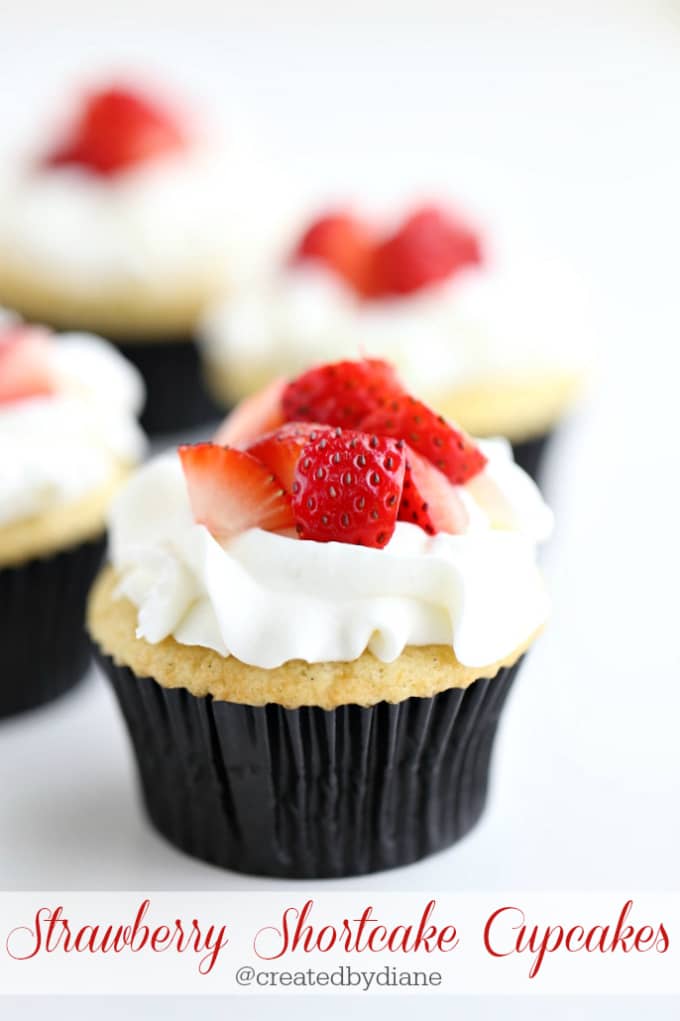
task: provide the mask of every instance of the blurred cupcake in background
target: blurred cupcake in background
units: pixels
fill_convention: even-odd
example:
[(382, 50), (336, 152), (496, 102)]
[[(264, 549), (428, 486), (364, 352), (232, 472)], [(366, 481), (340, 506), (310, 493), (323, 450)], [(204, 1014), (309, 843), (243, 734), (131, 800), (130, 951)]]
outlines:
[(141, 371), (147, 384), (148, 397), (142, 422), (149, 431), (184, 430), (217, 415), (202, 383), (192, 333), (203, 306), (239, 274), (246, 274), (255, 251), (253, 218), (247, 212), (250, 174), (238, 144), (225, 145), (176, 104), (129, 86), (116, 84), (83, 95), (66, 123), (51, 127), (51, 137), (43, 139), (30, 156), (4, 169), (0, 183), (0, 301), (30, 319), (61, 329), (84, 329), (107, 336)]
[(325, 360), (365, 353), (391, 359), (407, 382), (441, 413), (479, 437), (502, 435), (511, 440), (518, 463), (535, 476), (547, 441), (580, 392), (584, 374), (585, 317), (576, 312), (576, 289), (554, 266), (501, 251), (493, 232), (474, 225), (452, 210), (433, 204), (416, 207), (399, 221), (372, 223), (344, 211), (329, 212), (308, 224), (287, 255), (263, 278), (216, 303), (205, 318), (200, 336), (208, 375), (217, 398), (227, 407), (277, 376), (294, 373)]
[(44, 328), (27, 326), (5, 314), (0, 317), (0, 607), (0, 654), (2, 658), (2, 684), (0, 688), (0, 718), (44, 703), (71, 687), (84, 672), (89, 661), (89, 647), (83, 628), (85, 596), (105, 550), (105, 518), (111, 498), (144, 453), (145, 439), (135, 419), (142, 407), (144, 388), (138, 373), (105, 340), (85, 334), (64, 335), (58, 339)]

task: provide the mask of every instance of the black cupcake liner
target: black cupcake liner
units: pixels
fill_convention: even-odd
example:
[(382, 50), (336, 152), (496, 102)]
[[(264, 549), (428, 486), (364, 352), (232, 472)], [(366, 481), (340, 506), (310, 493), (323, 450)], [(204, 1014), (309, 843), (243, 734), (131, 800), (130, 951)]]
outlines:
[(552, 429), (527, 441), (512, 444), (514, 459), (536, 482), (540, 484), (545, 464), (545, 457), (552, 438), (556, 431)]
[(150, 434), (177, 432), (197, 428), (224, 417), (224, 410), (217, 405), (206, 389), (199, 351), (193, 339), (188, 337), (180, 340), (164, 341), (115, 342), (115, 346), (140, 372), (144, 379), (147, 391), (147, 398), (141, 418), (141, 426)]
[(192, 696), (186, 689), (166, 689), (152, 679), (139, 677), (96, 649), (95, 656), (113, 684), (131, 736), (147, 811), (157, 829), (184, 852), (220, 866), (252, 874), (294, 878), (326, 878), (362, 874), (405, 865), (446, 847), (463, 837), (478, 820), (485, 804), (492, 747), (501, 710), (520, 662), (488, 679), (479, 679), (466, 689), (450, 689), (431, 698), (410, 698), (394, 705), (385, 701), (367, 709), (352, 704), (328, 711), (313, 706), (292, 710), (273, 704), (254, 707)]
[(87, 594), (103, 558), (106, 542), (104, 536), (42, 558), (35, 558), (21, 565), (0, 568), (0, 646), (3, 666), (0, 687), (0, 719), (44, 704), (73, 687), (86, 671), (91, 660), (91, 648), (84, 626)]

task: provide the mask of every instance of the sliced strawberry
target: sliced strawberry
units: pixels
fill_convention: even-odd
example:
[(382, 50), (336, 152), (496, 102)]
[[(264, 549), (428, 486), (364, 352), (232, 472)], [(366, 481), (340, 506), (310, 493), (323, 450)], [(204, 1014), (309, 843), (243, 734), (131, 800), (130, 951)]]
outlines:
[(469, 521), (467, 510), (457, 490), (440, 471), (406, 445), (405, 450), (406, 466), (403, 489), (398, 518), (415, 524), (431, 535), (441, 532), (460, 534), (465, 532)]
[(303, 447), (310, 441), (333, 432), (332, 427), (306, 422), (292, 422), (284, 425), (279, 429), (265, 435), (247, 447), (247, 451), (265, 465), (280, 480), (287, 491), (291, 493), (294, 480), (295, 470)]
[(362, 296), (371, 292), (372, 260), (376, 240), (370, 228), (363, 222), (344, 212), (333, 212), (319, 218), (310, 225), (296, 246), (292, 257), (294, 261), (318, 260), (331, 269)]
[(280, 482), (269, 469), (248, 453), (210, 443), (179, 446), (179, 453), (187, 484), (192, 512), (197, 523), (204, 524), (216, 538), (223, 540), (231, 538), (251, 528), (260, 528), (272, 531), (291, 527), (294, 523), (289, 496), (284, 491)]
[(330, 434), (309, 441), (302, 450), (294, 476), (292, 505), (297, 531), (301, 538), (325, 542), (334, 541), (380, 548), (388, 542), (394, 532), (403, 485), (405, 466), (402, 445), (392, 440), (339, 429)]
[(354, 361), (343, 361), (311, 369), (290, 383), (283, 391), (282, 400), (284, 415), (287, 420), (304, 420), (328, 424), (344, 428), (357, 428), (368, 413), (379, 407), (391, 397), (405, 392), (392, 366), (383, 360), (366, 358)]
[(244, 447), (256, 438), (277, 428), (285, 422), (281, 400), (286, 385), (284, 380), (278, 379), (273, 381), (261, 390), (241, 402), (226, 418), (215, 435), (214, 442), (218, 444)]
[(422, 402), (408, 395), (396, 398), (369, 414), (361, 423), (361, 430), (404, 440), (408, 445), (434, 465), (455, 485), (463, 484), (480, 472), (487, 462), (486, 457), (469, 438)]
[(56, 380), (50, 357), (51, 342), (49, 332), (42, 328), (16, 325), (0, 333), (0, 403), (8, 402), (32, 397), (48, 395), (56, 391)]
[(480, 263), (482, 255), (479, 238), (465, 223), (451, 214), (433, 206), (426, 206), (413, 213), (393, 235), (382, 242), (376, 250), (374, 270), (377, 290), (382, 294), (410, 294), (426, 286), (448, 278), (464, 267)]
[(148, 98), (124, 87), (113, 87), (88, 96), (69, 137), (45, 157), (45, 163), (49, 166), (72, 164), (81, 165), (101, 175), (110, 175), (159, 156), (180, 150), (186, 146), (188, 141), (184, 128), (172, 113)]

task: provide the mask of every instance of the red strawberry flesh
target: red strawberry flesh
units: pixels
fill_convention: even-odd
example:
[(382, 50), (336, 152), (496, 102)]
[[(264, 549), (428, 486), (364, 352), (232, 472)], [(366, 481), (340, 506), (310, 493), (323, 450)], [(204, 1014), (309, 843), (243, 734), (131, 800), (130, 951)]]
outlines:
[(285, 493), (281, 483), (270, 470), (249, 453), (209, 443), (180, 446), (179, 453), (187, 485), (192, 512), (196, 522), (205, 525), (216, 538), (223, 540), (229, 539), (252, 527), (275, 531), (290, 528), (294, 523), (289, 496)]
[(371, 290), (371, 262), (375, 244), (372, 232), (368, 226), (346, 212), (332, 212), (315, 220), (302, 236), (293, 254), (293, 261), (318, 261), (332, 270), (360, 295)]
[(389, 399), (405, 392), (394, 369), (389, 363), (379, 359), (366, 358), (358, 360), (333, 363), (311, 369), (287, 385), (282, 394), (282, 405), (285, 418), (290, 421), (304, 420), (327, 424), (350, 429), (359, 427), (368, 413), (379, 407)]
[(116, 86), (93, 94), (87, 97), (69, 136), (46, 157), (45, 162), (47, 166), (80, 165), (95, 173), (106, 176), (145, 162), (150, 159), (178, 151), (186, 146), (188, 142), (184, 128), (173, 114), (155, 101), (128, 88)]
[(236, 408), (228, 415), (214, 436), (214, 442), (223, 445), (244, 447), (262, 435), (278, 428), (285, 421), (282, 409), (281, 398), (286, 384), (283, 380), (275, 379), (261, 390), (240, 402)]
[(380, 548), (386, 545), (394, 532), (403, 485), (405, 466), (402, 445), (392, 440), (349, 431), (337, 430), (332, 435), (310, 440), (302, 449), (294, 477), (292, 503), (297, 532), (301, 538), (325, 542), (333, 541)]
[(42, 328), (18, 324), (0, 332), (0, 403), (4, 403), (51, 394), (56, 390), (57, 384), (50, 358), (51, 339), (48, 331)]
[(265, 464), (280, 481), (288, 492), (292, 491), (295, 472), (302, 448), (310, 441), (333, 432), (332, 427), (305, 422), (285, 423), (281, 428), (269, 433), (252, 443), (247, 449), (250, 454)]
[(470, 480), (484, 468), (487, 459), (473, 441), (422, 402), (406, 394), (400, 398), (396, 398), (367, 415), (361, 424), (361, 430), (401, 439), (442, 472), (452, 484), (461, 485)]
[(461, 220), (452, 214), (433, 206), (426, 206), (413, 213), (393, 235), (382, 242), (375, 253), (375, 272), (380, 294), (406, 295), (448, 278), (466, 267), (478, 264), (482, 257), (480, 242), (475, 233)]
[(465, 268), (482, 262), (481, 242), (475, 231), (457, 214), (433, 204), (417, 208), (391, 233), (381, 236), (367, 224), (345, 212), (333, 212), (319, 218), (310, 225), (293, 252), (293, 261), (317, 260), (329, 267), (363, 299), (376, 299), (408, 295), (449, 278)]
[(440, 532), (459, 534), (465, 532), (468, 522), (468, 515), (464, 504), (457, 490), (439, 470), (406, 445), (405, 449), (406, 467), (402, 497), (399, 509), (399, 520), (416, 524), (430, 535)]

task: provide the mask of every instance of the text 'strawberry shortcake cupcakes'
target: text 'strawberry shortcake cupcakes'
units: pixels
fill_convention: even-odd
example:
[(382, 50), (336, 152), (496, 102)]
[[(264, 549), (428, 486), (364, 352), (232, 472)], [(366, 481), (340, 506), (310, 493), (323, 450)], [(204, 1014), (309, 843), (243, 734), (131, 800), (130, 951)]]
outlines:
[(101, 661), (119, 697), (136, 753), (147, 809), (158, 829), (187, 852), (217, 864), (253, 873), (298, 877), (342, 876), (402, 865), (449, 845), (469, 830), (483, 809), (492, 744), (499, 715), (520, 661), (547, 618), (547, 597), (535, 562), (536, 545), (551, 529), (551, 515), (532, 480), (513, 462), (507, 443), (476, 443), (404, 391), (391, 366), (379, 360), (363, 360), (316, 368), (289, 384), (275, 383), (236, 409), (213, 442), (181, 447), (142, 468), (115, 501), (110, 518), (111, 563), (100, 575), (89, 598), (88, 621)]
[(100, 334), (115, 342), (144, 375), (148, 396), (142, 424), (150, 431), (181, 430), (217, 417), (218, 413), (205, 390), (193, 338), (195, 324), (206, 303), (248, 267), (254, 255), (255, 213), (248, 215), (248, 190), (257, 190), (245, 171), (246, 156), (211, 138), (187, 113), (137, 89), (117, 85), (87, 94), (70, 122), (51, 139), (44, 139), (26, 160), (6, 161), (0, 173), (0, 301), (28, 318), (65, 330), (83, 329)]
[(110, 345), (92, 335), (72, 334), (55, 339), (48, 331), (3, 317), (0, 321), (0, 607), (0, 639), (3, 667), (0, 688), (0, 717), (34, 707), (62, 693), (80, 678), (91, 656), (84, 624), (86, 593), (99, 566), (105, 548), (105, 517), (110, 499), (144, 451), (144, 437), (135, 420), (143, 402), (143, 386), (138, 374)]
[(401, 223), (384, 229), (343, 212), (328, 214), (312, 223), (299, 239), (287, 261), (282, 261), (267, 277), (227, 297), (210, 311), (203, 324), (202, 343), (217, 396), (227, 405), (264, 385), (272, 376), (295, 373), (325, 359), (371, 354), (391, 359), (410, 386), (439, 411), (478, 436), (504, 435), (512, 441), (518, 461), (534, 475), (546, 440), (579, 391), (583, 374), (582, 339), (586, 315), (572, 314), (576, 292), (560, 272), (499, 244), (490, 231), (477, 230), (456, 214), (432, 205), (412, 211)]

